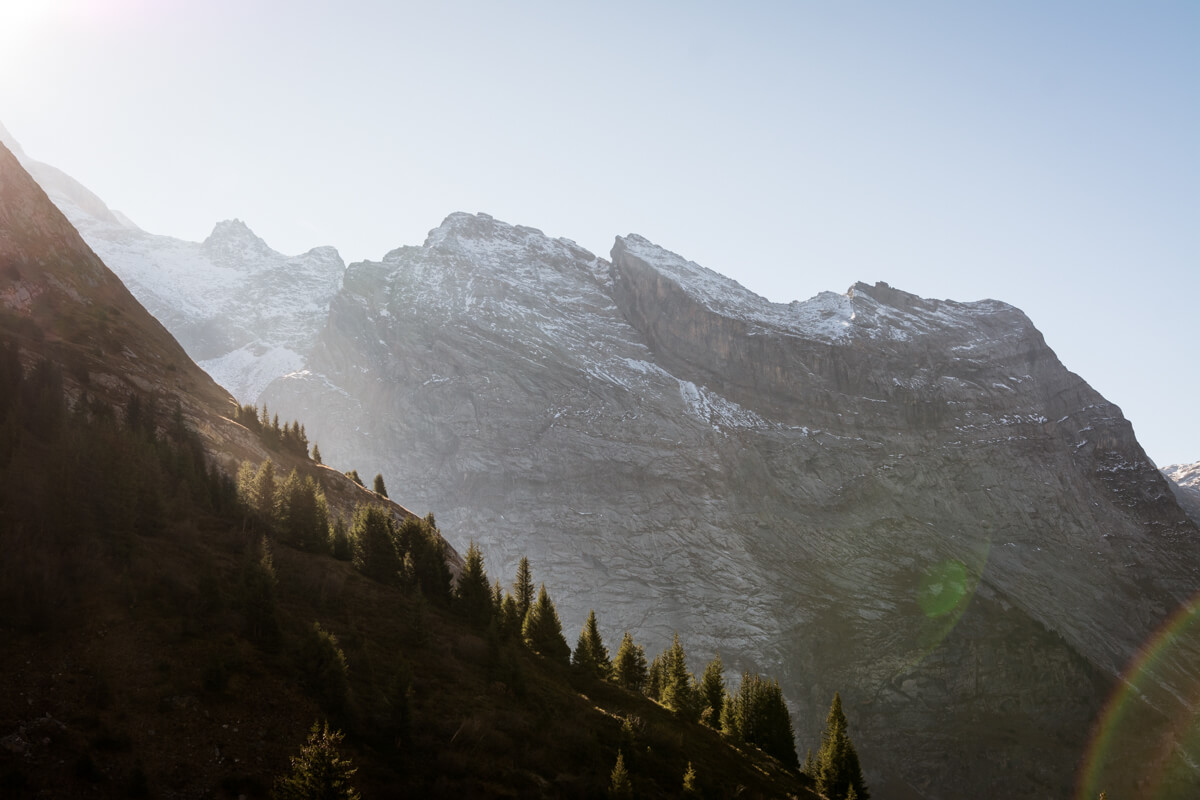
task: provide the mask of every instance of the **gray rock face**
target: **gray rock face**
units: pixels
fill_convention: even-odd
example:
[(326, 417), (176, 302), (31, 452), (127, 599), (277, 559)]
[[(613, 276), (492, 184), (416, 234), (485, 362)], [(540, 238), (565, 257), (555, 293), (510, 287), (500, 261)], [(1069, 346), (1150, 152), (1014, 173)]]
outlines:
[[(1147, 639), (1198, 586), (1199, 537), (1117, 409), (1062, 366), (1023, 313), (1000, 302), (957, 303), (922, 299), (880, 284), (780, 306), (634, 235), (616, 240), (611, 264), (566, 241), (477, 215), (455, 214), (418, 246), (350, 266), (305, 369), (275, 381), (262, 396), (275, 411), (304, 420), (328, 462), (384, 475), (414, 509), (432, 509), (456, 547), (478, 539), (493, 577), (509, 580), (522, 553), (550, 588), (571, 636), (594, 606), (610, 646), (628, 628), (652, 653), (680, 631), (697, 668), (718, 649), (731, 671), (760, 670), (779, 676), (792, 706), (801, 750), (816, 744), (829, 698), (840, 689), (876, 797), (1063, 796), (1072, 788), (1093, 725), (1117, 677)], [(1141, 732), (1186, 708), (1199, 663), (1194, 642), (1179, 640), (1156, 670), (1133, 725)], [(1112, 796), (1142, 778), (1128, 752), (1100, 769)], [(1179, 787), (1196, 788), (1196, 774), (1185, 768), (1171, 777)]]

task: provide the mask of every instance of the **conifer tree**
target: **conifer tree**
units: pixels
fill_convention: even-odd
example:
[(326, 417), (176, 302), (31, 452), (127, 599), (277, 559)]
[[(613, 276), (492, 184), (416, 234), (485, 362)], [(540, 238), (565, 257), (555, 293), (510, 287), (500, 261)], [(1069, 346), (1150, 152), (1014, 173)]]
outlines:
[(647, 697), (656, 701), (661, 700), (665, 675), (665, 670), (664, 663), (665, 653), (660, 653), (654, 657), (648, 668), (647, 679), (645, 685), (645, 693)]
[(348, 561), (352, 559), (353, 553), (351, 543), (345, 522), (339, 517), (334, 523), (331, 535), (331, 546), (333, 558), (343, 561)]
[(481, 551), (477, 544), (472, 540), (469, 545), (463, 570), (459, 578), (457, 588), (457, 597), (459, 605), (468, 621), (478, 627), (485, 627), (491, 617), (492, 603), (492, 592), (489, 586)]
[(831, 800), (846, 800), (852, 791), (859, 800), (868, 800), (869, 795), (861, 770), (857, 754), (848, 734), (848, 724), (842, 708), (840, 693), (835, 693), (827, 718), (821, 745), (816, 758), (816, 785), (818, 790)]
[(351, 540), (353, 544), (353, 559), (355, 567), (364, 574), (378, 581), (393, 585), (399, 582), (401, 560), (396, 545), (395, 527), (391, 516), (379, 505), (367, 504), (356, 508), (351, 531)]
[(388, 496), (383, 477), (381, 473), (377, 473), (374, 479), (373, 489), (375, 493), (384, 498), (388, 498)]
[(591, 677), (602, 680), (607, 678), (611, 672), (612, 666), (607, 650), (604, 646), (597, 625), (594, 610), (590, 610), (588, 618), (581, 630), (572, 659), (574, 665), (582, 672)]
[(314, 723), (306, 744), (301, 749), (300, 755), (291, 759), (291, 773), (277, 779), (272, 790), (272, 800), (361, 800), (361, 795), (354, 789), (351, 781), (356, 771), (349, 760), (342, 758), (338, 748), (344, 736), (338, 731), (330, 731), (327, 721), (322, 728)]
[(280, 643), (281, 631), (276, 612), (275, 588), (277, 583), (270, 546), (265, 536), (258, 536), (247, 548), (242, 570), (242, 603), (247, 635), (265, 649), (271, 651), (277, 649)]
[(318, 445), (314, 443), (312, 449), (312, 453), (311, 457), (314, 463), (320, 465), (323, 463), (321, 453)]
[(494, 582), (491, 592), (492, 618), (502, 623), (504, 589), (498, 577)]
[(513, 593), (522, 625), (534, 600), (534, 585), (532, 579), (530, 566), (528, 558), (523, 556), (519, 563), (514, 584)]
[(736, 693), (728, 697), (722, 713), (722, 732), (736, 743), (755, 745), (791, 769), (799, 768), (790, 716), (777, 681), (765, 679), (757, 674), (743, 673), (741, 683)]
[(627, 690), (641, 692), (646, 686), (648, 667), (643, 649), (635, 643), (630, 633), (626, 631), (623, 637), (614, 662), (613, 676), (616, 683)]
[(237, 478), (238, 492), (244, 502), (252, 510), (266, 523), (273, 525), (276, 521), (277, 501), (277, 490), (274, 463), (267, 457), (256, 470), (249, 462), (243, 462), (239, 469)]
[(526, 616), (522, 632), (523, 638), (531, 650), (551, 660), (565, 664), (569, 662), (570, 649), (562, 633), (561, 623), (554, 606), (548, 595), (544, 584), (542, 584), (536, 601)]
[(614, 800), (627, 800), (633, 796), (633, 789), (629, 774), (625, 766), (624, 759), (622, 752), (618, 751), (617, 759), (611, 774), (608, 797)]
[(323, 492), (310, 475), (301, 479), (297, 471), (293, 469), (279, 491), (280, 499), (280, 527), (282, 535), (294, 545), (309, 552), (322, 553), (329, 551), (329, 514), (327, 502)]
[(349, 702), (349, 688), (346, 659), (336, 636), (324, 629), (319, 622), (315, 622), (303, 640), (296, 657), (304, 682), (309, 690), (329, 712), (335, 714), (344, 712)]
[(433, 515), (429, 514), (423, 519), (412, 517), (406, 518), (399, 526), (396, 537), (397, 548), (400, 553), (411, 557), (413, 571), (410, 575), (427, 599), (440, 605), (448, 605), (452, 594), (451, 587), (452, 577), (445, 560), (445, 544), (437, 530)]
[(516, 602), (512, 595), (506, 592), (503, 600), (501, 618), (501, 630), (502, 638), (509, 639), (518, 638), (521, 634), (523, 622), (518, 610)]
[(721, 718), (726, 692), (723, 674), (723, 667), (719, 652), (707, 666), (700, 681), (699, 693), (702, 710), (702, 722), (717, 730), (721, 730)]
[(666, 652), (663, 661), (663, 675), (660, 702), (690, 720), (696, 719), (699, 712), (696, 695), (693, 685), (694, 679), (687, 667), (685, 653), (677, 633), (675, 633), (671, 647)]

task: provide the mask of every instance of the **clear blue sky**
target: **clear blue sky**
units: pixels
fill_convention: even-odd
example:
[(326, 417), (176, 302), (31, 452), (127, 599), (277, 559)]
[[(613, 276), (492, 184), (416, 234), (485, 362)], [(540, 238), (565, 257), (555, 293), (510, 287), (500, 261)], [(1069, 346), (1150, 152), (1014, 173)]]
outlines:
[(240, 216), (274, 248), (291, 253), (331, 243), (349, 260), (379, 257), (397, 245), (418, 243), (451, 210), (483, 211), (607, 253), (614, 236), (636, 231), (775, 300), (786, 301), (877, 279), (925, 296), (963, 300), (997, 297), (1025, 309), (1066, 364), (1122, 408), (1157, 464), (1200, 460), (1196, 326), (1200, 276), (1200, 2), (779, 2), (775, 3), (329, 2), (114, 0), (0, 0), (0, 119), (31, 156), (63, 168), (150, 231), (201, 240), (217, 220)]

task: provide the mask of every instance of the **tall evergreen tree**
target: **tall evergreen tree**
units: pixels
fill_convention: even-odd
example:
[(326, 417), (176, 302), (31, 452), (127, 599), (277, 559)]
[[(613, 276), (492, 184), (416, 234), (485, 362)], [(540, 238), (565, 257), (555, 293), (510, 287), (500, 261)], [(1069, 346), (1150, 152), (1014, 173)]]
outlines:
[(383, 477), (381, 473), (377, 473), (374, 479), (373, 488), (374, 492), (384, 498), (388, 498), (388, 496)]
[(485, 627), (491, 618), (492, 604), (492, 591), (488, 584), (488, 580), (481, 551), (477, 544), (472, 540), (469, 545), (463, 570), (458, 580), (457, 591), (457, 600), (467, 620), (477, 627)]
[(840, 693), (835, 693), (827, 718), (821, 745), (816, 758), (816, 773), (815, 778), (817, 789), (830, 800), (845, 800), (853, 794), (860, 800), (868, 800), (869, 794), (861, 770), (857, 754), (848, 734), (848, 724), (842, 708)]
[(695, 720), (698, 716), (699, 710), (695, 691), (693, 685), (694, 679), (687, 667), (685, 651), (676, 632), (671, 647), (666, 651), (663, 661), (663, 677), (660, 701), (663, 705), (679, 713), (689, 720)]
[(499, 579), (495, 579), (491, 591), (492, 618), (502, 623), (504, 589)]
[(394, 585), (399, 582), (401, 560), (396, 545), (395, 526), (389, 513), (380, 506), (366, 503), (356, 509), (351, 530), (351, 539), (353, 546), (353, 560), (356, 568), (364, 574), (378, 581)]
[(280, 488), (280, 532), (287, 540), (298, 547), (309, 552), (322, 553), (329, 551), (329, 514), (327, 502), (323, 492), (311, 476), (301, 477), (294, 469)]
[(722, 714), (723, 733), (737, 743), (755, 745), (791, 769), (799, 769), (799, 762), (795, 750), (794, 733), (789, 714), (777, 681), (764, 678), (756, 674), (743, 673), (742, 680), (737, 692), (727, 698)]
[(721, 716), (726, 692), (723, 673), (723, 667), (719, 652), (707, 666), (700, 681), (699, 693), (702, 710), (702, 722), (717, 730), (721, 730)]
[(515, 600), (510, 593), (505, 592), (500, 619), (500, 631), (503, 639), (514, 639), (520, 637), (522, 630), (522, 620)]
[(330, 540), (332, 554), (334, 558), (343, 561), (350, 561), (353, 556), (353, 548), (345, 522), (341, 517), (338, 517), (333, 525)]
[(602, 680), (607, 678), (611, 672), (612, 666), (607, 649), (604, 646), (597, 625), (594, 610), (590, 610), (588, 618), (581, 630), (572, 659), (574, 665), (582, 672), (591, 677)]
[(655, 656), (649, 664), (644, 692), (647, 697), (656, 701), (661, 701), (665, 679), (665, 652)]
[(635, 644), (630, 632), (625, 631), (614, 662), (613, 676), (616, 683), (626, 689), (639, 692), (643, 691), (646, 685), (648, 669), (644, 652), (641, 646)]
[(300, 755), (291, 759), (291, 773), (277, 779), (272, 790), (272, 800), (361, 800), (361, 795), (353, 788), (352, 779), (356, 771), (349, 760), (342, 758), (338, 748), (344, 736), (338, 731), (330, 731), (327, 721), (322, 728), (314, 723), (306, 744), (301, 748)]
[(244, 502), (261, 520), (269, 525), (274, 525), (276, 521), (278, 493), (276, 483), (275, 466), (271, 458), (266, 458), (256, 470), (249, 462), (243, 462), (239, 469), (237, 478), (238, 492)]
[(270, 545), (265, 536), (258, 536), (248, 547), (244, 557), (241, 575), (242, 581), (242, 605), (247, 635), (267, 651), (276, 650), (280, 643), (281, 631), (277, 615), (275, 590), (277, 582)]
[(407, 518), (400, 524), (397, 534), (397, 546), (400, 553), (411, 557), (412, 565), (411, 577), (428, 600), (440, 605), (447, 605), (451, 598), (451, 587), (452, 577), (445, 559), (445, 544), (436, 527), (432, 513), (423, 519), (412, 517)]
[(318, 445), (314, 443), (312, 449), (312, 453), (311, 457), (314, 463), (319, 465), (323, 463), (321, 453)]
[(522, 632), (524, 641), (534, 651), (553, 661), (567, 664), (570, 657), (570, 649), (562, 633), (561, 621), (543, 583), (536, 601), (526, 616)]
[(520, 560), (517, 571), (513, 589), (513, 594), (522, 624), (531, 607), (534, 600), (534, 587), (528, 558), (523, 556)]

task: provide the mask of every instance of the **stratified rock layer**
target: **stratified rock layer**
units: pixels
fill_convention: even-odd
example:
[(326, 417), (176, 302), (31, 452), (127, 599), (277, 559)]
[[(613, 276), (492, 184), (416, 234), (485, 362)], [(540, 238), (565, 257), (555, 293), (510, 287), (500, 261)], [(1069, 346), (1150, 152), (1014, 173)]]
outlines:
[[(1198, 537), (1118, 410), (1063, 366), (1020, 310), (998, 302), (959, 303), (925, 300), (878, 283), (787, 305), (771, 304), (734, 283), (632, 235), (617, 240), (609, 263), (562, 239), (479, 215), (454, 214), (420, 246), (351, 266), (305, 370), (274, 382), (263, 396), (273, 409), (305, 420), (328, 460), (406, 486), (413, 507), (432, 509), (457, 545), (477, 538), (493, 575), (509, 579), (523, 553), (551, 588), (567, 628), (577, 628), (593, 606), (611, 645), (628, 628), (653, 652), (679, 630), (696, 663), (719, 649), (731, 670), (764, 670), (780, 677), (793, 708), (801, 749), (815, 745), (830, 696), (841, 689), (864, 763), (879, 797), (1064, 796), (1072, 785), (1094, 721), (1113, 682), (1145, 641), (1197, 587)], [(1195, 649), (1181, 642), (1158, 673), (1165, 695), (1186, 698), (1196, 675)], [(1114, 767), (1108, 792), (1139, 777)]]

